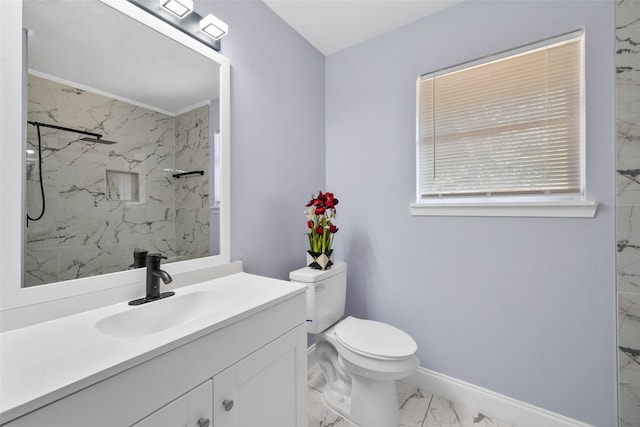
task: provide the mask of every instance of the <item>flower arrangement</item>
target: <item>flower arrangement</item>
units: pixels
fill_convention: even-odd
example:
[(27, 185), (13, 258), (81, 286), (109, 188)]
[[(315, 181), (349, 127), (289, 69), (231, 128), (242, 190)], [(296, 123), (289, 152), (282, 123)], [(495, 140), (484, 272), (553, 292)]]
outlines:
[(311, 252), (324, 253), (330, 251), (334, 234), (339, 230), (331, 221), (336, 217), (336, 209), (335, 207), (338, 203), (338, 199), (334, 197), (333, 193), (327, 192), (324, 193), (320, 191), (317, 197), (311, 199), (306, 205), (307, 209), (304, 212), (307, 219), (307, 225), (309, 229), (308, 235)]

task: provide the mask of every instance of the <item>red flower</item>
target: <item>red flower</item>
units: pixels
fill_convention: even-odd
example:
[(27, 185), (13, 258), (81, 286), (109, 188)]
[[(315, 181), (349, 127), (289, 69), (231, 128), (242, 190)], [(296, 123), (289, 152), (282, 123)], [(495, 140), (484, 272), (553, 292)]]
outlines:
[(333, 208), (338, 204), (338, 200), (334, 197), (333, 193), (327, 192), (326, 194), (325, 192), (323, 199), (324, 203), (327, 208)]
[(323, 204), (322, 200), (315, 198), (311, 200), (305, 205), (308, 207), (313, 205), (314, 206), (319, 206)]
[(336, 214), (336, 206), (339, 200), (334, 197), (333, 193), (319, 191), (314, 198), (313, 194), (311, 199), (306, 205), (307, 208), (304, 212), (307, 218), (307, 226), (309, 230), (307, 234), (309, 241), (311, 250), (317, 252), (324, 252), (331, 249), (333, 234), (337, 232), (339, 228), (331, 223)]

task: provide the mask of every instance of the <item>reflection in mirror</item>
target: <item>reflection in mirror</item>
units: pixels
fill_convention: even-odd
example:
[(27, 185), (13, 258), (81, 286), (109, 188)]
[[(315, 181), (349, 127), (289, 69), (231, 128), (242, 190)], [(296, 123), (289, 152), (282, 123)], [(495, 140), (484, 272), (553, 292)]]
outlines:
[[(27, 120), (26, 127), (25, 204), (24, 287), (133, 269), (134, 251), (159, 252), (168, 257), (168, 262), (219, 254), (219, 215), (214, 196), (215, 178), (214, 134), (219, 128), (219, 64), (183, 46), (97, 1), (74, 2), (43, 0), (25, 0), (23, 25), (27, 32)], [(180, 175), (191, 171), (204, 171), (196, 174)]]

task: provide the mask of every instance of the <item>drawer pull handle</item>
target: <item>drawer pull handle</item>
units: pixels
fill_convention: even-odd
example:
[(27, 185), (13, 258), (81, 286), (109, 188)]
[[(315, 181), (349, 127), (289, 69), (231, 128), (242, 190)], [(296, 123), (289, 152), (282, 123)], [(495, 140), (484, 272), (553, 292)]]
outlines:
[(229, 412), (233, 408), (234, 404), (233, 400), (227, 400), (225, 399), (222, 403), (225, 410), (225, 411)]
[(198, 427), (209, 427), (210, 423), (210, 421), (209, 419), (201, 418), (197, 421)]

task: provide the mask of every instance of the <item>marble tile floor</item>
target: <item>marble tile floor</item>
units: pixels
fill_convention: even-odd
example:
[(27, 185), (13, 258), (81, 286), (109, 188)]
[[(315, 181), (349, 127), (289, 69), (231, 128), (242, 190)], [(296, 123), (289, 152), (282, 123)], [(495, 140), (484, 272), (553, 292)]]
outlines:
[[(397, 385), (401, 422), (399, 427), (514, 427), (514, 425), (455, 403), (400, 382)], [(309, 427), (356, 427), (326, 407), (322, 399), (322, 390), (326, 382), (318, 365), (314, 364), (308, 370)]]

